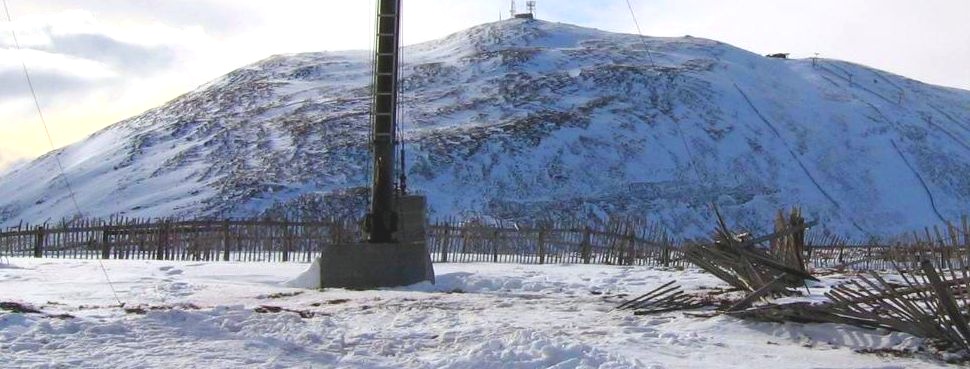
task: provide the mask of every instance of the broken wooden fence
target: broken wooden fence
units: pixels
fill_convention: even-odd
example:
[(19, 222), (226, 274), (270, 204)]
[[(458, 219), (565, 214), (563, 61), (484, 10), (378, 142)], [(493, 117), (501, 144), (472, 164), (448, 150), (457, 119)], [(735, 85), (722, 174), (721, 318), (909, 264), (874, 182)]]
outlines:
[[(359, 238), (360, 230), (357, 222), (337, 219), (271, 219), (215, 220), (143, 219), (115, 217), (104, 219), (89, 219), (41, 225), (21, 225), (0, 231), (0, 255), (24, 257), (250, 261), (280, 261), (307, 262), (314, 259), (324, 245), (344, 243)], [(583, 221), (485, 224), (481, 222), (451, 219), (428, 225), (429, 249), (435, 262), (566, 263), (687, 267), (684, 251), (690, 243), (672, 240), (662, 226), (646, 222), (631, 220), (596, 223)], [(965, 220), (961, 226), (934, 227), (888, 244), (877, 241), (855, 242), (840, 237), (809, 232), (805, 237), (803, 256), (809, 267), (862, 271), (893, 269), (893, 262), (906, 262), (905, 256), (916, 254), (939, 265), (970, 264), (970, 242), (968, 225)]]
[(912, 232), (895, 238), (891, 241), (871, 240), (861, 242), (851, 241), (846, 238), (830, 235), (810, 234), (806, 236), (806, 258), (813, 267), (857, 271), (880, 270), (893, 270), (896, 263), (911, 263), (914, 255), (931, 262), (936, 266), (953, 267), (960, 265), (970, 265), (970, 222), (965, 216), (958, 226), (952, 223), (925, 229), (921, 232)]

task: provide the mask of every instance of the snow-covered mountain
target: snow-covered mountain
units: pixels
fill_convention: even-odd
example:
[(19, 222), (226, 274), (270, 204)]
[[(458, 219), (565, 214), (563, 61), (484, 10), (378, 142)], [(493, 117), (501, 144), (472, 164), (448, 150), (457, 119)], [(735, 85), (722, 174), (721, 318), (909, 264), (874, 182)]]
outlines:
[[(753, 228), (769, 225), (773, 212), (796, 203), (830, 230), (858, 236), (887, 235), (959, 218), (970, 210), (970, 91), (932, 86), (856, 64), (833, 60), (788, 60), (767, 58), (715, 41), (697, 38), (644, 38), (549, 22), (516, 19), (478, 26), (435, 41), (405, 47), (402, 77), (403, 129), (407, 150), (409, 187), (429, 195), (433, 216), (480, 215), (502, 218), (633, 215), (664, 223), (674, 234), (697, 235), (713, 228), (709, 204), (716, 203), (729, 220)], [(231, 73), (153, 110), (113, 125), (77, 143), (48, 154), (0, 178), (0, 221), (3, 225), (63, 218), (76, 212), (54, 158), (59, 156), (85, 216), (252, 216), (270, 209), (362, 210), (369, 171), (368, 137), (371, 71), (369, 52), (355, 51), (274, 56)]]

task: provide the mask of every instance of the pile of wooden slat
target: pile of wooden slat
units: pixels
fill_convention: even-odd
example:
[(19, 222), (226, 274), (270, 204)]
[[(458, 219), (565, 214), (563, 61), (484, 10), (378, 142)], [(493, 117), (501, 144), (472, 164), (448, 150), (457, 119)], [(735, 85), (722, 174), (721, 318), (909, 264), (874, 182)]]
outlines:
[(965, 267), (957, 271), (938, 268), (925, 259), (920, 262), (918, 271), (905, 271), (897, 269), (903, 283), (892, 283), (873, 271), (868, 278), (863, 276), (835, 287), (826, 295), (834, 302), (826, 306), (832, 314), (864, 322), (870, 325), (907, 333), (948, 343), (970, 351), (970, 327), (966, 316), (970, 307), (970, 297), (967, 292), (970, 287), (970, 277)]
[(880, 328), (902, 332), (933, 340), (938, 348), (970, 353), (970, 327), (967, 316), (970, 311), (970, 273), (967, 268), (947, 269), (936, 266), (929, 260), (924, 259), (914, 264), (919, 268), (909, 271), (899, 268), (895, 269), (902, 281), (894, 282), (879, 274), (873, 272), (833, 287), (826, 295), (830, 301), (825, 303), (813, 303), (767, 304), (757, 307), (726, 313), (740, 318), (774, 322), (835, 323), (852, 325), (867, 328)]
[[(689, 261), (734, 287), (747, 292), (747, 296), (719, 312), (740, 318), (777, 322), (828, 323), (846, 324), (867, 328), (880, 328), (907, 333), (932, 340), (937, 347), (970, 354), (970, 268), (962, 258), (937, 260), (918, 255), (896, 255), (893, 260), (900, 280), (892, 281), (874, 271), (831, 288), (826, 294), (830, 301), (823, 303), (805, 302), (782, 304), (769, 303), (771, 297), (790, 295), (807, 280), (819, 281), (808, 273), (803, 256), (804, 250), (803, 234), (806, 228), (813, 226), (815, 222), (806, 223), (796, 209), (789, 217), (779, 214), (774, 234), (756, 238), (739, 237), (729, 231), (718, 213), (719, 224), (714, 243), (710, 245), (694, 245), (686, 247), (685, 256)], [(636, 298), (623, 303), (617, 309), (632, 310), (639, 315), (697, 308), (711, 304), (688, 294), (672, 281)], [(770, 250), (759, 249), (755, 246), (770, 240), (772, 244)], [(768, 304), (752, 307), (757, 300), (768, 300)]]
[(625, 302), (615, 308), (618, 310), (633, 310), (635, 315), (643, 315), (674, 311), (695, 309), (706, 305), (695, 297), (684, 293), (680, 286), (675, 281), (671, 281), (645, 294)]
[[(687, 246), (684, 251), (687, 260), (739, 290), (748, 292), (744, 298), (731, 304), (727, 311), (741, 310), (749, 307), (755, 302), (768, 297), (793, 294), (790, 288), (802, 286), (806, 280), (818, 280), (807, 272), (801, 254), (804, 249), (804, 231), (817, 222), (806, 223), (797, 209), (793, 211), (790, 220), (779, 213), (780, 220), (775, 233), (757, 238), (739, 237), (731, 232), (715, 207), (718, 223), (714, 244), (698, 244)], [(672, 281), (647, 293), (620, 305), (616, 309), (633, 311), (639, 315), (678, 310), (692, 309), (713, 304), (685, 293)], [(755, 246), (770, 240), (778, 251), (769, 253)]]
[(788, 295), (794, 292), (789, 288), (801, 286), (808, 280), (818, 280), (805, 270), (804, 263), (801, 258), (789, 258), (791, 264), (755, 246), (761, 243), (785, 239), (797, 233), (803, 234), (805, 229), (816, 224), (817, 222), (806, 223), (802, 220), (789, 227), (785, 227), (769, 235), (755, 238), (738, 237), (730, 231), (718, 213), (718, 224), (714, 245), (697, 244), (686, 247), (685, 256), (689, 261), (734, 287), (749, 292), (747, 297), (731, 308), (731, 310), (744, 309), (760, 299), (771, 296)]
[(8, 301), (0, 301), (0, 312), (7, 311), (18, 314), (38, 314), (45, 318), (64, 319), (71, 319), (75, 317), (67, 313), (62, 314), (50, 314), (23, 303)]
[(777, 213), (775, 221), (775, 232), (783, 232), (787, 229), (793, 229), (794, 231), (784, 236), (773, 239), (769, 251), (772, 256), (786, 265), (795, 268), (799, 269), (804, 272), (808, 271), (805, 256), (805, 234), (806, 228), (804, 226), (806, 222), (802, 216), (799, 208), (795, 207), (791, 211), (787, 217), (781, 210)]

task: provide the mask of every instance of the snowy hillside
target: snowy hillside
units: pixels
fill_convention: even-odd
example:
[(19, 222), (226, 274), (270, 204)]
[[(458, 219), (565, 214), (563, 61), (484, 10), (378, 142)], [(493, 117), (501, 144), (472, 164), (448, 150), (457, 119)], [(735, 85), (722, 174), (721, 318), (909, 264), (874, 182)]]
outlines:
[[(645, 38), (541, 21), (509, 20), (480, 26), (404, 50), (403, 91), (404, 136), (407, 142), (410, 188), (429, 194), (433, 216), (482, 214), (498, 218), (531, 218), (548, 216), (630, 214), (662, 222), (676, 235), (699, 235), (713, 227), (707, 204), (715, 201), (730, 220), (747, 227), (767, 226), (775, 210), (797, 204), (829, 230), (856, 236), (889, 235), (957, 218), (970, 210), (970, 92), (937, 87), (851, 63), (832, 60), (786, 60), (766, 58), (716, 41), (694, 38)], [(269, 208), (313, 207), (351, 212), (363, 209), (367, 183), (370, 64), (369, 52), (330, 52), (277, 56), (240, 69), (146, 113), (118, 123), (68, 147), (49, 154), (0, 178), (0, 222), (5, 225), (70, 216), (73, 208), (53, 157), (60, 156), (86, 216), (253, 216)]]

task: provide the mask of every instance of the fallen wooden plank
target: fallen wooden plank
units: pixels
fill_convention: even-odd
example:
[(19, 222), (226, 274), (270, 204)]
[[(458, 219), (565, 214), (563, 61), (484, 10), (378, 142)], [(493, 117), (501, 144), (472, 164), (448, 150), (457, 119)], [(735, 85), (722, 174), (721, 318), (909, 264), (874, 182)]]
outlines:
[(784, 275), (780, 275), (773, 280), (754, 292), (748, 294), (747, 296), (730, 307), (725, 311), (736, 311), (748, 308), (757, 300), (768, 295), (780, 287), (784, 287), (784, 280), (783, 282)]

